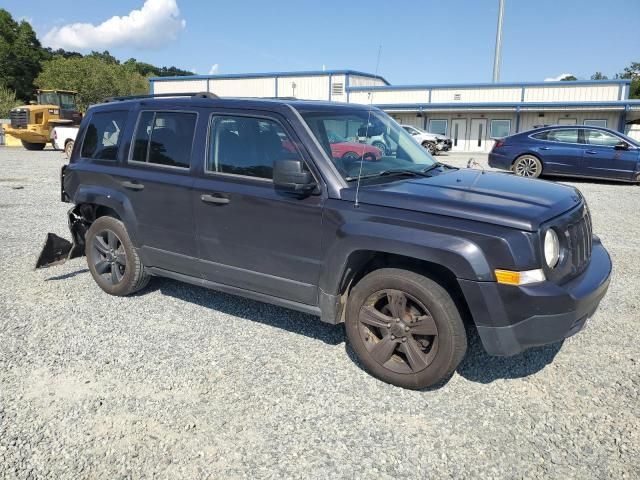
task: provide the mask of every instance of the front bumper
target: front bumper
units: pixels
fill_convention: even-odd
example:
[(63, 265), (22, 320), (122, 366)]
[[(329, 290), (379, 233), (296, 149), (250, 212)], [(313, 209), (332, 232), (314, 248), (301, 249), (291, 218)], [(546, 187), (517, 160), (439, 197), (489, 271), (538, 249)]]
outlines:
[(517, 287), (499, 284), (495, 282), (478, 282), (466, 280), (459, 280), (485, 349), (490, 355), (505, 356), (515, 355), (529, 348), (558, 342), (580, 331), (585, 325), (587, 319), (593, 315), (609, 286), (612, 265), (609, 255), (598, 239), (594, 236), (592, 256), (588, 267), (582, 274), (562, 285), (557, 285), (549, 281), (533, 285)]

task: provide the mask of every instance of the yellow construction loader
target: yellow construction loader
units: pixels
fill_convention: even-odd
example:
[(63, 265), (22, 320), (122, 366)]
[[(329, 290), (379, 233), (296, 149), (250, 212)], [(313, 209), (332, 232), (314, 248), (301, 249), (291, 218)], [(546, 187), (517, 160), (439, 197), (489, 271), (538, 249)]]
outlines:
[(51, 139), (51, 132), (54, 127), (60, 125), (78, 125), (82, 119), (82, 115), (78, 109), (76, 101), (77, 92), (62, 90), (37, 90), (37, 101), (27, 105), (14, 108), (10, 112), (10, 126), (5, 127), (5, 133), (19, 139), (27, 150), (42, 150)]

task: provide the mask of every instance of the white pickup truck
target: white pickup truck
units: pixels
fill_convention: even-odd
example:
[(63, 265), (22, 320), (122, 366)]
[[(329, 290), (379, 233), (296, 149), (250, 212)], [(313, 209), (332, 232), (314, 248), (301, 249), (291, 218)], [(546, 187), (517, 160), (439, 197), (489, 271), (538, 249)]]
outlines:
[(57, 126), (52, 129), (50, 136), (54, 149), (63, 151), (68, 159), (71, 155), (78, 130), (78, 126)]

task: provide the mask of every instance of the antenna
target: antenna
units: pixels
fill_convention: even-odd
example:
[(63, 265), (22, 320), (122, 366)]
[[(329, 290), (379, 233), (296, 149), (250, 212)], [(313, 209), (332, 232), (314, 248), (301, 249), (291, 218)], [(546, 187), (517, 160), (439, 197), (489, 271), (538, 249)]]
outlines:
[[(357, 181), (355, 199), (354, 208), (358, 208), (359, 206), (358, 200), (359, 196), (359, 190), (363, 164), (366, 146), (366, 142), (368, 137), (368, 132), (370, 123), (370, 119), (372, 111), (373, 97), (373, 89), (369, 93), (369, 106), (368, 110), (367, 123), (365, 131), (365, 143), (363, 143), (362, 152), (360, 159), (359, 171)], [(382, 45), (380, 45), (378, 50), (376, 66), (375, 73), (375, 77), (377, 77), (378, 73), (382, 49)]]

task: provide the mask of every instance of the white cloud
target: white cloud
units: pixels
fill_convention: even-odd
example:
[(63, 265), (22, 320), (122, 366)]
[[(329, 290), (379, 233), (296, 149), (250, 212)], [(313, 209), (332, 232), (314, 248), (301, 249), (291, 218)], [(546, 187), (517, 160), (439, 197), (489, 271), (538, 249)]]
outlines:
[(218, 65), (217, 63), (212, 65), (209, 71), (209, 74), (214, 74), (218, 72), (219, 68), (219, 63)]
[(547, 81), (560, 81), (565, 78), (569, 76), (575, 76), (571, 73), (563, 73), (555, 77), (549, 77), (544, 79), (545, 83)]
[(98, 25), (87, 23), (75, 23), (53, 28), (44, 37), (43, 44), (55, 49), (60, 48), (74, 50), (99, 49), (105, 49), (124, 46), (141, 49), (157, 48), (177, 38), (178, 34), (184, 29), (186, 24), (185, 20), (180, 18), (180, 12), (177, 5), (176, 0), (146, 0), (144, 4), (140, 10), (133, 10), (126, 16), (114, 16)]

